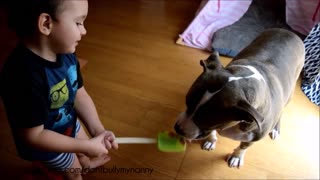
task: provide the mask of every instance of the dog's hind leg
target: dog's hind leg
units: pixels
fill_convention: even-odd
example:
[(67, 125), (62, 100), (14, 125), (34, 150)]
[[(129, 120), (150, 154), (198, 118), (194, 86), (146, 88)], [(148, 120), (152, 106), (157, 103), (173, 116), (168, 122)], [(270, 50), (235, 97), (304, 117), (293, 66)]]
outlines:
[(269, 135), (272, 140), (276, 140), (280, 135), (280, 119), (275, 126), (271, 131), (270, 133), (269, 131)]
[(240, 168), (244, 163), (244, 158), (247, 148), (253, 144), (253, 142), (241, 142), (239, 146), (235, 149), (233, 153), (229, 155), (228, 156), (226, 161), (227, 161), (229, 167), (235, 167)]
[(208, 138), (206, 138), (202, 144), (202, 148), (203, 150), (207, 150), (209, 151), (215, 149), (217, 140), (216, 130), (213, 130)]

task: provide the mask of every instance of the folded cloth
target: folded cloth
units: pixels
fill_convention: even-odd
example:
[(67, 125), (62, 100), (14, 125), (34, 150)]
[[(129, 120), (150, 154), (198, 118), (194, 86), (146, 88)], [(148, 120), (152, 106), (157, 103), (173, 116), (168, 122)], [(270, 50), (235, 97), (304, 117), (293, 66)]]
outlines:
[(186, 46), (202, 49), (206, 50), (211, 51), (211, 47), (212, 37), (214, 33), (218, 30), (235, 22), (239, 20), (248, 9), (250, 4), (252, 0), (234, 0), (230, 1), (214, 0), (202, 0), (199, 8), (195, 17), (184, 32), (180, 36)]
[(311, 101), (319, 106), (320, 106), (320, 23), (316, 25), (315, 25), (309, 34), (304, 41), (305, 49), (306, 53), (305, 60), (305, 64), (303, 68), (303, 76), (301, 88), (306, 95)]
[(286, 0), (286, 19), (287, 23), (291, 28), (300, 33), (307, 36), (310, 31), (316, 24), (320, 22), (320, 0)]

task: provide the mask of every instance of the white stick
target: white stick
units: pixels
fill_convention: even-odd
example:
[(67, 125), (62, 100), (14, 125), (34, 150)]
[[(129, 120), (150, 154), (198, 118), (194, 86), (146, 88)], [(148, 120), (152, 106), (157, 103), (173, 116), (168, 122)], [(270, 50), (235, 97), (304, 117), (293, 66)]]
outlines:
[(154, 138), (150, 138), (134, 137), (119, 137), (115, 139), (118, 144), (152, 144), (157, 143), (157, 140)]

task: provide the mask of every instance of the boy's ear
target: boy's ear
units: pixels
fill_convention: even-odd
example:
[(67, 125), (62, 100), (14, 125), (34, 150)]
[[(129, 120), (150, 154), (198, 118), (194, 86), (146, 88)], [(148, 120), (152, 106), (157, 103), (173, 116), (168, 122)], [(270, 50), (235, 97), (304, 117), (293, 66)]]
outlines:
[(51, 31), (52, 27), (52, 19), (50, 15), (46, 13), (41, 13), (38, 19), (38, 26), (39, 32), (45, 35), (49, 35)]

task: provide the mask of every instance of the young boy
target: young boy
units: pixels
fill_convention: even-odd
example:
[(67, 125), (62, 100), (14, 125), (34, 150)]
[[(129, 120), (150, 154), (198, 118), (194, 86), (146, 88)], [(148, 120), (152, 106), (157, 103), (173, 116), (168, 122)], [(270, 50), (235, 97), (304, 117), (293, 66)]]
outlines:
[[(79, 68), (79, 63), (74, 53), (79, 41), (86, 33), (84, 23), (88, 10), (88, 0), (25, 0), (16, 2), (13, 6), (9, 6), (9, 24), (17, 34), (21, 41), (8, 58), (1, 75), (1, 94), (18, 152), (23, 159), (40, 162), (51, 168), (62, 170), (68, 179), (81, 179), (81, 173), (72, 173), (70, 169), (93, 168), (100, 166), (109, 161), (108, 150), (118, 148), (114, 134), (110, 131), (106, 131), (99, 119), (94, 103), (84, 88)], [(89, 139), (78, 120), (78, 116), (86, 127), (93, 138)]]

